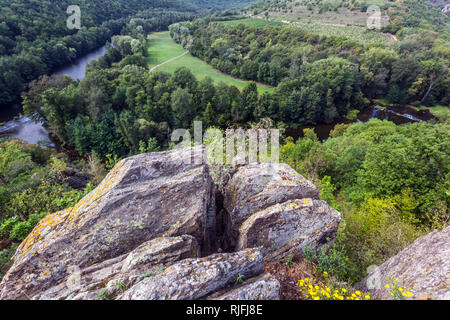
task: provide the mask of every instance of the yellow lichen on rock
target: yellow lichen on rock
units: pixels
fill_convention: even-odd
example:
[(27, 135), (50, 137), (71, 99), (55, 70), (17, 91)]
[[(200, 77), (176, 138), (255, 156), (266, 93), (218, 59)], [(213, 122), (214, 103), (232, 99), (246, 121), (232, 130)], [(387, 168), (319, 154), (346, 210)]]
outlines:
[(45, 238), (45, 236), (51, 232), (58, 232), (58, 226), (62, 226), (60, 231), (69, 231), (82, 226), (84, 220), (90, 217), (86, 214), (94, 211), (88, 210), (83, 210), (81, 209), (95, 207), (95, 202), (101, 198), (104, 194), (104, 191), (108, 191), (114, 186), (114, 182), (117, 182), (117, 178), (119, 173), (119, 169), (123, 166), (124, 162), (123, 160), (115, 166), (99, 186), (76, 204), (73, 208), (69, 208), (49, 215), (40, 221), (37, 225), (19, 247), (16, 254), (21, 257), (30, 251), (34, 244)]

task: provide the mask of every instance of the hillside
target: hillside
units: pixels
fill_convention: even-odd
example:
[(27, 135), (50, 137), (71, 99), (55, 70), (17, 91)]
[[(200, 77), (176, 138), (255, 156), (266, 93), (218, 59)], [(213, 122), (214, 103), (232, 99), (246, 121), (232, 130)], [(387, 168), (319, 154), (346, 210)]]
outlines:
[[(425, 31), (435, 31), (441, 33), (441, 36), (448, 39), (449, 33), (449, 26), (448, 15), (442, 12), (443, 3), (433, 5), (430, 1), (409, 0), (405, 1), (371, 0), (359, 1), (337, 0), (285, 0), (279, 1), (263, 0), (249, 6), (245, 12), (250, 15), (261, 18), (289, 23), (323, 35), (345, 35), (351, 39), (373, 43), (373, 38), (387, 42), (396, 38), (388, 39), (384, 33), (391, 33), (401, 39), (410, 34)], [(369, 16), (379, 17), (380, 29), (368, 32), (367, 24)], [(375, 7), (368, 12), (370, 5)]]

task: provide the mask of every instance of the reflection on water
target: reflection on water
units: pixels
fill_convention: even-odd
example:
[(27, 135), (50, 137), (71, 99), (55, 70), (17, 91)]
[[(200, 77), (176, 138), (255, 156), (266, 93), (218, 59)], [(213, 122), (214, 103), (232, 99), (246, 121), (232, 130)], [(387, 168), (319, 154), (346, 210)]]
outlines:
[(33, 120), (25, 116), (21, 115), (17, 120), (12, 120), (6, 123), (4, 126), (0, 127), (0, 135), (5, 135), (20, 139), (27, 142), (31, 144), (40, 144), (47, 147), (54, 147), (54, 144), (51, 140), (48, 133), (42, 125), (41, 123), (33, 121)]
[[(393, 122), (398, 125), (423, 121), (428, 121), (435, 118), (429, 110), (422, 110), (418, 111), (408, 107), (398, 107), (386, 106), (381, 109), (374, 106), (372, 106), (365, 109), (358, 114), (358, 121), (365, 124), (366, 123), (373, 119), (387, 120)], [(289, 128), (285, 130), (286, 136), (294, 137), (294, 140), (303, 137), (303, 129), (313, 129), (320, 140), (325, 142), (329, 137), (331, 132), (337, 124), (345, 123), (346, 124), (353, 123), (350, 120), (343, 118), (332, 124), (318, 124), (314, 126), (301, 126), (297, 128)]]
[(76, 80), (82, 80), (85, 76), (86, 69), (89, 62), (98, 58), (102, 56), (106, 53), (106, 47), (104, 46), (76, 60), (72, 63), (56, 71), (53, 75), (68, 75)]
[[(50, 138), (48, 133), (42, 125), (23, 115), (20, 107), (18, 103), (13, 103), (3, 107), (0, 110), (0, 122), (7, 122), (2, 126), (0, 126), (0, 136), (4, 135), (23, 140), (31, 144), (37, 144), (41, 141), (45, 146), (54, 147), (54, 145)], [(89, 62), (102, 56), (106, 53), (106, 47), (104, 46), (78, 59), (71, 64), (64, 67), (56, 71), (53, 75), (67, 75), (77, 80), (82, 80), (85, 76), (86, 69)]]

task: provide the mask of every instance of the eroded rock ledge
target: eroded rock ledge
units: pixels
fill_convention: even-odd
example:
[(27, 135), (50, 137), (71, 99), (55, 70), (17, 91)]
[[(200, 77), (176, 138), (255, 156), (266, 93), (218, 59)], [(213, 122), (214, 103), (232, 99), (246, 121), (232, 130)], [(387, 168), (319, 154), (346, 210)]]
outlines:
[[(283, 258), (291, 253), (300, 253), (306, 245), (317, 248), (334, 240), (340, 220), (340, 214), (325, 203), (319, 200), (317, 188), (287, 165), (251, 164), (232, 169), (226, 182), (218, 188), (212, 181), (205, 157), (205, 148), (199, 147), (140, 155), (122, 160), (97, 188), (72, 208), (51, 215), (43, 219), (16, 251), (13, 265), (0, 285), (0, 299), (279, 299), (279, 282), (269, 274), (264, 274), (265, 262)], [(219, 211), (215, 202), (217, 189), (223, 203)]]
[(414, 295), (414, 299), (427, 300), (450, 300), (450, 227), (440, 231), (435, 231), (418, 239), (412, 244), (371, 272), (361, 283), (357, 284), (358, 288), (371, 293), (374, 298), (385, 300), (392, 299), (390, 291), (383, 286), (394, 281), (400, 286), (411, 290)]

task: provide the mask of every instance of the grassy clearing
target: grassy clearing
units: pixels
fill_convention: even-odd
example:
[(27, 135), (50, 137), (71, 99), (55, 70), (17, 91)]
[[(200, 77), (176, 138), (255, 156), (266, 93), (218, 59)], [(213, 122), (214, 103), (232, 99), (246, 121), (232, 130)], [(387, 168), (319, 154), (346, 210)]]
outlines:
[(180, 55), (186, 51), (182, 47), (176, 44), (170, 37), (169, 32), (159, 32), (157, 33), (152, 33), (148, 38), (148, 64), (150, 68), (152, 68), (157, 65), (163, 63), (163, 62)]
[[(190, 68), (193, 74), (200, 80), (210, 76), (215, 82), (223, 82), (229, 85), (233, 85), (242, 90), (247, 82), (247, 81), (236, 79), (217, 70), (203, 61), (187, 53), (186, 55), (162, 65), (156, 70), (172, 73), (178, 68), (184, 66)], [(149, 55), (148, 59), (149, 67), (152, 68), (169, 60), (182, 55), (185, 51), (181, 46), (173, 41), (170, 37), (169, 32), (161, 32), (149, 34), (149, 47), (148, 49)], [(261, 84), (257, 84), (260, 93), (267, 92), (271, 92), (274, 88)]]

